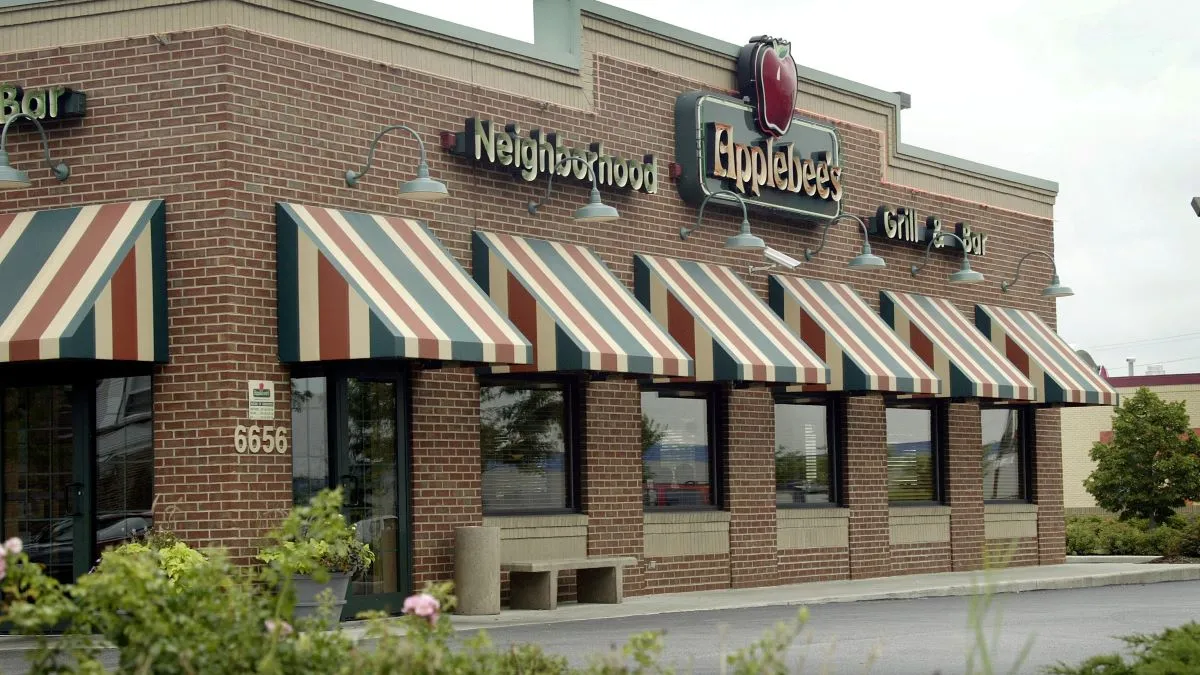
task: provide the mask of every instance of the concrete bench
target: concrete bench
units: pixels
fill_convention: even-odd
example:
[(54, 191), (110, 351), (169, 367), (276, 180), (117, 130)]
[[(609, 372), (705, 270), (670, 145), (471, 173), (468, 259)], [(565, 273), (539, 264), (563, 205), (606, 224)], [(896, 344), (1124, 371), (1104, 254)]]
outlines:
[(500, 570), (509, 572), (510, 588), (510, 608), (515, 609), (553, 609), (557, 607), (558, 574), (560, 570), (576, 570), (577, 595), (579, 603), (600, 603), (613, 604), (623, 602), (623, 567), (637, 564), (634, 557), (588, 557), (584, 558), (502, 562)]

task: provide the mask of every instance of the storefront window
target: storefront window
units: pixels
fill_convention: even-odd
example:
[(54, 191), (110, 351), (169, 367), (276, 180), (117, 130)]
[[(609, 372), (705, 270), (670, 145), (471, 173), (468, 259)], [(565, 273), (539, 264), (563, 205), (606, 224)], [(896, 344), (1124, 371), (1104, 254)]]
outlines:
[(1027, 500), (1025, 485), (1026, 469), (1025, 427), (1023, 410), (1018, 408), (986, 408), (981, 411), (983, 490), (985, 500)]
[(307, 504), (314, 495), (329, 484), (328, 476), (330, 459), (328, 439), (327, 381), (324, 377), (292, 378), (292, 436), (293, 486), (294, 504)]
[(889, 406), (886, 411), (886, 426), (888, 457), (888, 494), (890, 503), (935, 502), (939, 500), (940, 488), (939, 460), (935, 430), (936, 410), (931, 407), (911, 407)]
[(714, 487), (716, 471), (715, 452), (711, 427), (715, 393), (683, 389), (655, 389), (641, 392), (644, 505), (647, 510), (675, 507), (711, 507), (717, 504)]
[(152, 523), (154, 476), (151, 376), (100, 379), (96, 386), (96, 542), (99, 551), (144, 533)]
[(485, 514), (557, 511), (576, 507), (577, 499), (572, 488), (575, 459), (572, 449), (575, 445), (568, 417), (572, 408), (571, 386), (564, 382), (508, 381), (490, 381), (481, 386), (480, 434), (482, 467), (483, 510)]
[(836, 460), (830, 427), (831, 402), (815, 399), (779, 400), (775, 405), (775, 473), (777, 506), (796, 506), (808, 504), (828, 505), (836, 502)]

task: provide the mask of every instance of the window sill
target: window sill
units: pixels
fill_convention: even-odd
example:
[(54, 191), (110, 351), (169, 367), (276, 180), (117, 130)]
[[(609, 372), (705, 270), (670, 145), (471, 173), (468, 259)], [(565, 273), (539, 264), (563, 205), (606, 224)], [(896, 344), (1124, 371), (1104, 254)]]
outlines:
[(531, 513), (524, 514), (484, 515), (483, 525), (499, 527), (503, 529), (534, 527), (570, 527), (585, 526), (589, 523), (587, 514), (569, 513)]
[(693, 523), (730, 522), (730, 513), (726, 511), (714, 510), (664, 511), (644, 512), (644, 523), (652, 524)]
[(985, 501), (985, 512), (992, 513), (1038, 513), (1038, 508), (1037, 504), (1021, 501)]
[(817, 505), (781, 506), (777, 506), (777, 519), (782, 520), (825, 518), (834, 518), (849, 519), (850, 509), (833, 505)]
[(910, 505), (904, 504), (893, 504), (889, 505), (889, 515), (892, 517), (903, 516), (949, 516), (951, 513), (951, 506), (928, 503), (915, 503)]

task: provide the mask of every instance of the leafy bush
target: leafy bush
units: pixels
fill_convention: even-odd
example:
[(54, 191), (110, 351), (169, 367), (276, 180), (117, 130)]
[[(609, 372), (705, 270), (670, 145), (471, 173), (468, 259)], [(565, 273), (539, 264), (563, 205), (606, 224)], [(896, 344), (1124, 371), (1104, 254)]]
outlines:
[(164, 531), (156, 531), (148, 535), (141, 541), (128, 542), (119, 546), (116, 550), (125, 553), (146, 553), (152, 555), (160, 568), (167, 576), (172, 585), (193, 568), (206, 563), (207, 559), (202, 553), (191, 548), (172, 534)]
[(369, 568), (376, 558), (368, 545), (358, 540), (355, 529), (348, 524), (341, 512), (342, 491), (340, 487), (334, 490), (324, 489), (312, 498), (309, 505), (294, 507), (278, 529), (268, 537), (272, 543), (260, 552), (259, 559), (287, 574), (311, 575), (319, 582), (327, 581), (329, 573), (356, 574)]
[(1061, 663), (1051, 668), (1046, 672), (1056, 675), (1162, 675), (1200, 672), (1200, 624), (1192, 622), (1176, 628), (1169, 628), (1158, 634), (1125, 636), (1121, 639), (1126, 642), (1131, 657), (1128, 661), (1119, 652), (1091, 657), (1078, 666), (1069, 666)]

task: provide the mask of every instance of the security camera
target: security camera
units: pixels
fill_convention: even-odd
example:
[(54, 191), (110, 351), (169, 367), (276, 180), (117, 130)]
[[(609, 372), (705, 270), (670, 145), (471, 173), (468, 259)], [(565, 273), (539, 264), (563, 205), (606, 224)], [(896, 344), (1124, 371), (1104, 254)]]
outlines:
[(764, 257), (771, 262), (782, 266), (790, 270), (799, 267), (802, 262), (770, 247), (765, 247), (763, 251)]

